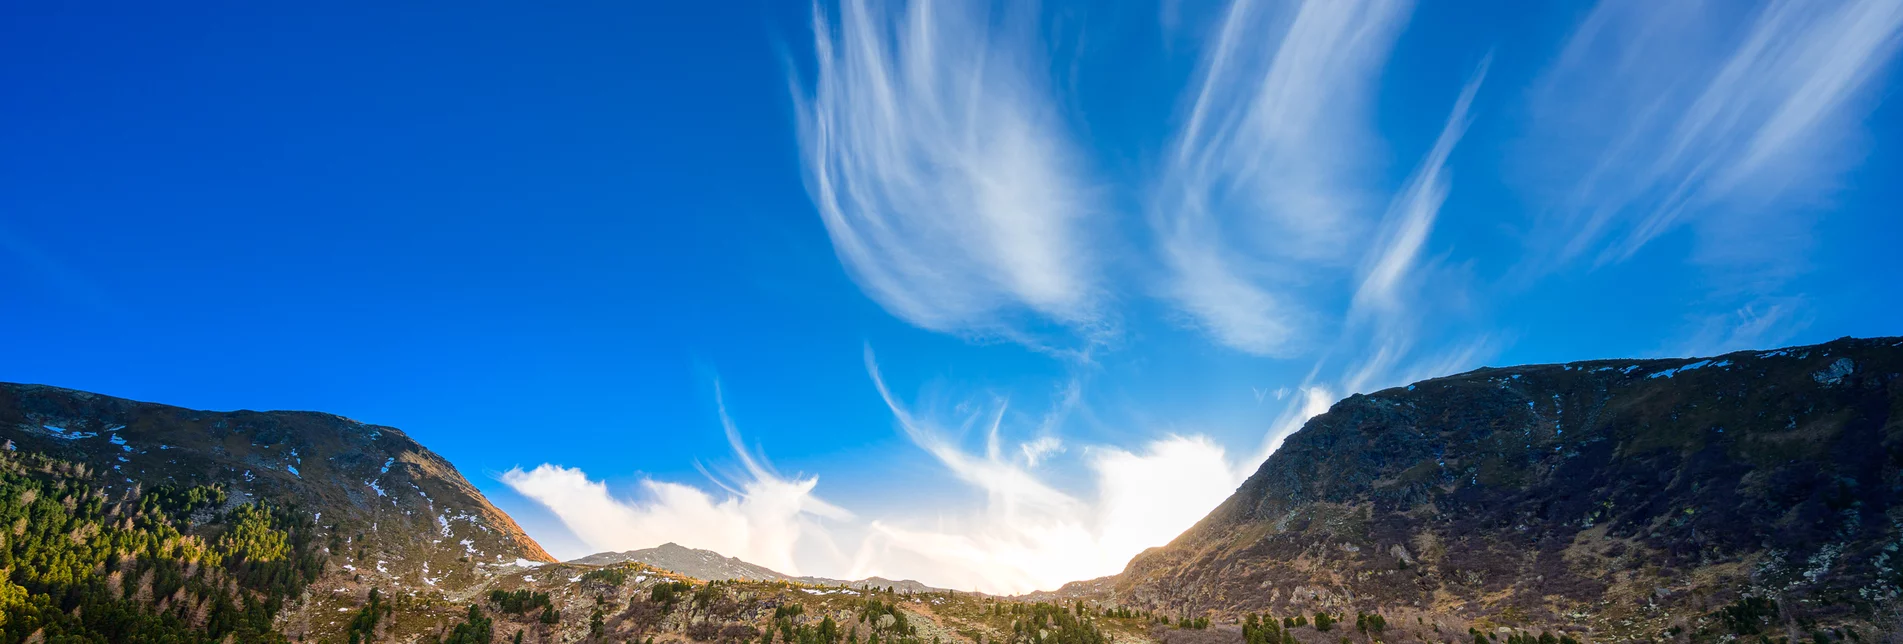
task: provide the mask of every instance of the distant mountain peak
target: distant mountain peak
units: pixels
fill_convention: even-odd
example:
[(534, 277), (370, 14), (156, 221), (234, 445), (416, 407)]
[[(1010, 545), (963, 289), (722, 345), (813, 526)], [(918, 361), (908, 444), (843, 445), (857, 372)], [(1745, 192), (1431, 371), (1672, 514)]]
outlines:
[(752, 581), (781, 581), (815, 585), (872, 586), (892, 588), (896, 591), (925, 592), (944, 590), (912, 580), (892, 580), (877, 576), (858, 580), (843, 580), (811, 576), (793, 576), (710, 550), (687, 547), (673, 542), (668, 542), (655, 547), (618, 552), (602, 552), (572, 560), (566, 563), (602, 566), (628, 562), (639, 563), (694, 578), (712, 581), (745, 580)]
[(692, 548), (671, 541), (654, 547), (629, 551), (597, 553), (573, 560), (568, 563), (592, 565), (609, 565), (626, 562), (635, 562), (704, 580), (798, 581), (799, 578), (709, 550)]

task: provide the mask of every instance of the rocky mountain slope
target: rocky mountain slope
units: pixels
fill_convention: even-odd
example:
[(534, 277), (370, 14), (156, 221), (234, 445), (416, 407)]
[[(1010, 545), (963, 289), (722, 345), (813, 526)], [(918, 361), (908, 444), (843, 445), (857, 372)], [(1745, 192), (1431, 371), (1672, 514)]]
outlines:
[[(983, 598), (879, 579), (854, 582), (791, 577), (744, 561), (674, 545), (559, 564), (441, 458), (397, 430), (314, 412), (198, 411), (46, 386), (0, 383), (0, 643), (52, 641), (282, 642), (602, 642), (638, 632), (661, 641), (731, 640), (734, 633), (782, 630), (814, 644), (840, 644), (876, 633), (893, 644), (996, 636), (1030, 614), (997, 610)], [(1144, 620), (1125, 616), (1113, 630), (1121, 639), (1141, 638)]]
[(889, 588), (896, 592), (926, 593), (944, 590), (913, 580), (894, 580), (878, 577), (855, 580), (845, 580), (808, 576), (792, 576), (709, 550), (689, 548), (670, 542), (657, 547), (630, 551), (598, 553), (569, 561), (574, 564), (601, 566), (632, 562), (681, 574), (695, 579), (711, 581), (745, 580), (752, 581), (783, 581), (819, 586), (870, 587)]
[[(455, 586), (472, 580), (474, 565), (554, 560), (507, 515), (492, 505), (445, 460), (394, 428), (369, 425), (335, 415), (311, 412), (204, 412), (52, 387), (0, 383), (0, 437), (36, 452), (111, 469), (102, 473), (107, 489), (121, 485), (224, 485), (235, 499), (267, 499), (300, 507), (320, 525), (351, 534), (344, 541), (367, 556), (383, 552), (404, 562), (416, 574), (411, 583)], [(426, 576), (421, 570), (424, 563), (437, 564)]]
[(1381, 611), (1393, 640), (1467, 641), (1468, 629), (1552, 629), (1595, 641), (1660, 640), (1720, 641), (1739, 636), (1821, 641), (1903, 631), (1898, 602), (1903, 579), (1903, 339), (1846, 339), (1815, 346), (1696, 359), (1599, 361), (1480, 370), (1345, 399), (1295, 433), (1225, 503), (1170, 544), (1140, 554), (1119, 576), (1072, 585), (1054, 596), (1082, 597), (1179, 614), (1233, 619), (1255, 610), (1277, 615)]
[(353, 605), (373, 587), (453, 598), (485, 584), (497, 572), (516, 568), (522, 563), (554, 560), (509, 517), (492, 505), (447, 462), (396, 429), (371, 425), (328, 414), (305, 412), (203, 412), (45, 386), (0, 384), (0, 439), (13, 454), (62, 463), (58, 485), (86, 485), (102, 498), (136, 500), (144, 490), (201, 488), (215, 491), (223, 499), (188, 522), (210, 539), (221, 529), (217, 517), (247, 504), (266, 503), (309, 525), (291, 537), (310, 540), (322, 564), (312, 588), (330, 593), (280, 614), (280, 629), (290, 636), (341, 629), (333, 615), (320, 615), (313, 625), (309, 611), (334, 599)]

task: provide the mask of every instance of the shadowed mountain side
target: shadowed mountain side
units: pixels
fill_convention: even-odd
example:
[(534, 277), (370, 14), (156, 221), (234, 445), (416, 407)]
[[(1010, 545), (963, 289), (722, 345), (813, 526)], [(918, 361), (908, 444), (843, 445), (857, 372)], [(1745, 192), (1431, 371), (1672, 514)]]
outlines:
[(512, 564), (519, 559), (546, 563), (555, 559), (465, 480), (450, 463), (396, 429), (366, 424), (327, 413), (283, 411), (199, 411), (47, 386), (0, 383), (0, 436), (22, 449), (72, 461), (93, 464), (105, 487), (223, 485), (235, 503), (254, 499), (294, 506), (330, 533), (345, 535), (347, 557), (332, 562), (403, 583), (454, 588), (478, 581), (477, 565)]
[(1444, 616), (1503, 626), (1550, 626), (1606, 639), (1808, 632), (1835, 624), (1875, 624), (1879, 631), (1894, 631), (1903, 581), (1899, 557), (1903, 455), (1903, 339), (1846, 339), (1809, 347), (1735, 353), (1710, 359), (1617, 360), (1485, 369), (1345, 399), (1295, 433), (1226, 502), (1170, 544), (1141, 553), (1119, 576), (1073, 583), (1041, 597), (1094, 599), (1176, 614), (1234, 616), (1257, 610), (1279, 614), (1381, 610), (1413, 626)]

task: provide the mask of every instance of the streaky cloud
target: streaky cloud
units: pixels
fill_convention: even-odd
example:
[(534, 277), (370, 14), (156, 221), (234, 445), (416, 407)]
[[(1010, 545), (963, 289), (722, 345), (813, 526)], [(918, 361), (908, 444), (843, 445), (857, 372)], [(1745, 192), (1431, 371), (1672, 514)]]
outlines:
[(1855, 158), (1866, 101), (1859, 100), (1880, 70), (1891, 64), (1903, 35), (1903, 3), (1887, 0), (1656, 3), (1633, 0), (1603, 0), (1580, 24), (1532, 97), (1535, 124), (1528, 161), (1546, 161), (1540, 181), (1557, 190), (1536, 241), (1537, 260), (1552, 264), (1583, 260), (1598, 266), (1623, 261), (1666, 232), (1690, 223), (1699, 233), (1698, 259), (1780, 272), (1802, 253), (1815, 209), (1804, 206), (1825, 194)]
[(1411, 177), (1400, 195), (1391, 206), (1381, 228), (1378, 243), (1368, 257), (1361, 282), (1354, 299), (1354, 309), (1366, 313), (1391, 313), (1403, 306), (1401, 289), (1406, 286), (1450, 189), (1448, 159), (1470, 123), (1469, 111), (1490, 65), (1490, 59), (1482, 62), (1461, 92), (1433, 146)]
[(1285, 356), (1295, 353), (1297, 341), (1313, 335), (1317, 316), (1302, 292), (1356, 262), (1355, 241), (1371, 224), (1369, 187), (1359, 176), (1374, 138), (1369, 112), (1379, 73), (1412, 5), (1401, 0), (1333, 0), (1279, 4), (1239, 0), (1229, 6), (1203, 56), (1185, 122), (1176, 137), (1150, 204), (1160, 255), (1168, 275), (1166, 293), (1197, 326), (1221, 344), (1256, 355)]
[(1683, 341), (1664, 347), (1658, 353), (1663, 356), (1719, 355), (1733, 351), (1783, 344), (1812, 323), (1812, 315), (1803, 296), (1778, 296), (1764, 295), (1753, 298), (1732, 310), (1692, 317), (1690, 334)]
[[(916, 416), (890, 391), (879, 371), (874, 353), (869, 345), (864, 352), (866, 367), (873, 384), (905, 434), (912, 442), (935, 458), (960, 480), (985, 492), (1009, 511), (1026, 506), (1049, 512), (1068, 513), (1080, 503), (1077, 499), (1048, 485), (1026, 469), (1017, 466), (1000, 453), (998, 433), (1005, 411), (1005, 404), (1000, 402), (987, 422), (987, 447), (983, 455), (966, 453), (947, 437), (947, 433), (925, 419)], [(975, 415), (965, 420), (967, 424), (980, 419)]]
[(1101, 212), (1084, 169), (1084, 156), (1069, 139), (1065, 118), (1047, 91), (1030, 18), (1008, 21), (1017, 27), (998, 27), (977, 3), (843, 0), (835, 23), (815, 6), (813, 28), (818, 65), (813, 91), (795, 90), (806, 184), (843, 265), (866, 293), (891, 313), (925, 329), (963, 334), (1003, 336), (1037, 345), (1030, 329), (1055, 324), (1093, 337), (1107, 332), (1092, 236)]
[(1313, 383), (1312, 379), (1294, 390), (1294, 397), (1285, 404), (1283, 410), (1272, 423), (1253, 459), (1256, 463), (1264, 461), (1278, 449), (1288, 437), (1300, 429), (1309, 420), (1327, 411), (1340, 397), (1326, 386)]
[[(1321, 378), (1329, 358), (1318, 360), (1299, 389), (1300, 396), (1286, 403), (1265, 438), (1259, 456), (1265, 459), (1308, 420), (1324, 412), (1342, 395), (1367, 392), (1413, 380), (1443, 375), (1471, 365), (1493, 345), (1486, 335), (1430, 356), (1418, 351), (1422, 320), (1436, 315), (1447, 293), (1457, 290), (1459, 285), (1434, 282), (1435, 273), (1422, 267), (1421, 255), (1451, 188), (1449, 158), (1471, 122), (1470, 111), (1492, 61), (1490, 57), (1480, 63), (1460, 93), (1434, 143), (1392, 201), (1375, 234), (1377, 242), (1364, 257), (1361, 276), (1341, 335), (1335, 341), (1336, 351), (1350, 357), (1337, 379)], [(1436, 295), (1428, 295), (1428, 284), (1434, 284)]]
[[(1458, 291), (1458, 284), (1432, 281), (1436, 274), (1422, 266), (1421, 255), (1451, 189), (1449, 158), (1471, 122), (1469, 112), (1491, 64), (1491, 57), (1482, 61), (1460, 93), (1434, 143), (1391, 204), (1377, 235), (1378, 241), (1365, 260), (1362, 278), (1354, 296), (1343, 342), (1362, 351), (1361, 360), (1345, 376), (1339, 386), (1344, 393), (1360, 393), (1402, 382), (1395, 378), (1403, 373), (1418, 373), (1418, 367), (1406, 368), (1405, 363), (1414, 358), (1423, 319), (1433, 317), (1448, 294)], [(1445, 364), (1445, 358), (1429, 358), (1430, 363)]]

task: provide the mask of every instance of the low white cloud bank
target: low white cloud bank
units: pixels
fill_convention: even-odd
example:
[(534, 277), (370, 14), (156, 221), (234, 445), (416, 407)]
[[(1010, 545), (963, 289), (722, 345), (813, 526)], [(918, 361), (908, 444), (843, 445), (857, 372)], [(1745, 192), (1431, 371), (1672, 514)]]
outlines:
[(668, 542), (715, 551), (790, 574), (803, 574), (794, 550), (802, 537), (820, 534), (821, 529), (801, 509), (806, 506), (825, 507), (812, 493), (818, 479), (786, 480), (768, 478), (748, 482), (740, 489), (718, 497), (696, 487), (648, 479), (641, 483), (644, 498), (635, 501), (611, 495), (603, 481), (590, 480), (582, 470), (545, 463), (531, 470), (511, 469), (501, 479), (519, 493), (548, 508), (580, 540), (596, 551), (619, 551), (653, 547)]
[[(1001, 484), (982, 487), (986, 501), (977, 511), (938, 517), (902, 517), (876, 520), (854, 564), (853, 576), (912, 577), (938, 585), (997, 593), (1015, 593), (1055, 588), (1067, 582), (1116, 574), (1143, 549), (1164, 545), (1218, 506), (1247, 476), (1230, 462), (1223, 448), (1202, 437), (1169, 436), (1149, 443), (1136, 452), (1104, 447), (1093, 448), (1086, 460), (1096, 492), (1090, 497), (1059, 492), (1031, 476), (1006, 476)], [(972, 468), (967, 474), (1011, 469), (1015, 466), (968, 454), (941, 462), (949, 468)]]
[(525, 471), (517, 467), (501, 475), (506, 485), (550, 510), (580, 540), (595, 551), (640, 549), (670, 542), (716, 551), (790, 574), (856, 579), (874, 576), (915, 579), (941, 587), (1014, 594), (1117, 573), (1141, 550), (1166, 544), (1225, 500), (1248, 475), (1253, 464), (1237, 464), (1220, 445), (1200, 436), (1168, 435), (1131, 450), (1100, 445), (1081, 448), (1089, 491), (1073, 492), (1033, 470), (1058, 451), (1057, 439), (1027, 441), (1015, 452), (1000, 449), (999, 428), (1006, 403), (959, 420), (959, 425), (989, 424), (983, 447), (967, 451), (937, 420), (919, 417), (887, 389), (868, 350), (866, 361), (874, 383), (893, 413), (900, 430), (975, 494), (969, 506), (873, 518), (861, 518), (818, 497), (818, 477), (783, 477), (746, 451), (729, 421), (729, 441), (745, 469), (738, 481), (715, 492), (677, 483), (645, 480), (635, 498), (619, 497), (580, 470), (547, 464)]
[(1101, 446), (1087, 448), (1084, 459), (1095, 491), (1087, 496), (1063, 491), (1025, 466), (1001, 457), (994, 446), (1005, 402), (990, 414), (986, 454), (966, 452), (948, 438), (951, 434), (937, 420), (916, 416), (886, 385), (868, 348), (865, 362), (874, 382), (904, 433), (959, 479), (984, 494), (980, 511), (925, 520), (900, 518), (877, 520), (856, 565), (858, 573), (938, 579), (952, 587), (1011, 593), (1054, 588), (1065, 582), (1114, 574), (1144, 549), (1166, 544), (1229, 497), (1250, 471), (1232, 462), (1223, 447), (1203, 437), (1172, 435), (1149, 442), (1137, 451)]
[(642, 498), (631, 500), (613, 496), (603, 482), (589, 479), (582, 470), (547, 463), (527, 471), (515, 467), (501, 475), (502, 481), (519, 493), (549, 509), (575, 536), (597, 552), (641, 549), (669, 542), (715, 551), (793, 575), (803, 574), (801, 548), (831, 547), (822, 520), (847, 521), (852, 514), (815, 496), (818, 477), (790, 478), (782, 476), (746, 451), (722, 404), (720, 415), (730, 444), (744, 469), (737, 486), (726, 487), (720, 496), (692, 486), (649, 479), (641, 482)]

